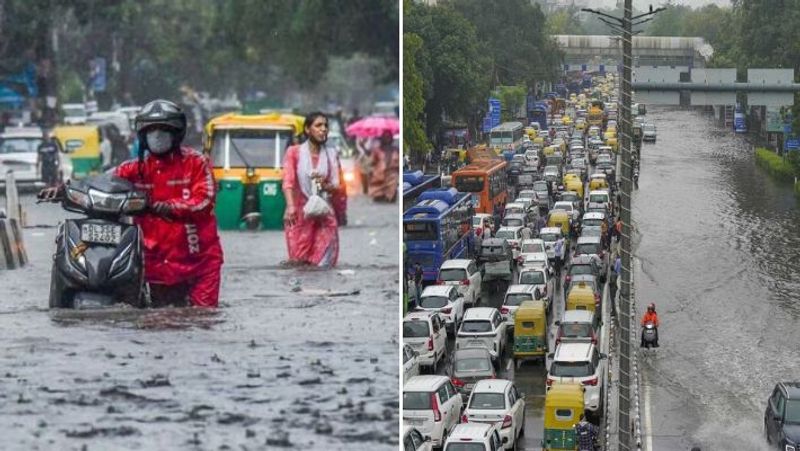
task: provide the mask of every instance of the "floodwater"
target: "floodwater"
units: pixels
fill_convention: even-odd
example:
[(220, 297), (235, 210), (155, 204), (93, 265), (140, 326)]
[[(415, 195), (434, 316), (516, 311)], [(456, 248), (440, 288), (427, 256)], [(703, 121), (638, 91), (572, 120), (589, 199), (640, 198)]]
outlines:
[(0, 423), (3, 431), (3, 449), (59, 449), (68, 450), (133, 449), (335, 449), (360, 450), (396, 449), (398, 441), (398, 237), (397, 204), (377, 205), (362, 197), (351, 198), (349, 217), (351, 226), (341, 229), (340, 267), (325, 271), (282, 268), (286, 253), (283, 232), (222, 232), (225, 259), (220, 308), (214, 312), (189, 309), (78, 311), (48, 311), (47, 306), (50, 267), (55, 225), (65, 212), (52, 205), (35, 205), (28, 194), (22, 200), (32, 226), (24, 230), (30, 265), (14, 271), (0, 272)]
[(791, 186), (776, 183), (754, 164), (752, 143), (714, 124), (713, 118), (698, 111), (650, 108), (646, 119), (658, 126), (658, 143), (643, 145), (639, 188), (633, 199), (633, 213), (637, 234), (633, 250), (638, 261), (636, 284), (640, 317), (647, 302), (656, 302), (661, 321), (660, 350), (643, 356), (644, 398), (648, 399), (653, 449), (685, 449), (696, 444), (706, 449), (767, 449), (763, 436), (763, 416), (767, 398), (777, 381), (797, 380), (796, 363), (800, 357), (796, 329), (800, 315), (797, 293), (800, 288), (800, 211)]

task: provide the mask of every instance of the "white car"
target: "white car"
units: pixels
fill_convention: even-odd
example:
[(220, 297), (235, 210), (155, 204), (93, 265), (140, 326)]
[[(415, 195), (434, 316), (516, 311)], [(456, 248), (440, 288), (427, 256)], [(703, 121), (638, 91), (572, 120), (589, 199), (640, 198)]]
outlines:
[(461, 325), (456, 336), (456, 349), (463, 349), (475, 347), (480, 347), (488, 350), (493, 360), (498, 367), (501, 362), (502, 356), (507, 343), (507, 326), (498, 309), (489, 307), (475, 307), (467, 310)]
[(409, 344), (404, 344), (402, 353), (403, 355), (403, 381), (404, 383), (410, 378), (420, 374), (420, 366), (417, 352)]
[(416, 428), (425, 437), (430, 437), (432, 447), (441, 447), (449, 434), (459, 422), (463, 403), (462, 397), (457, 391), (447, 376), (431, 375), (413, 377), (406, 382), (403, 389), (403, 410), (402, 414), (405, 424)]
[(43, 142), (43, 132), (38, 128), (21, 127), (17, 128), (7, 127), (0, 137), (0, 177), (5, 184), (5, 173), (10, 170), (14, 171), (15, 180), (21, 184), (43, 185), (41, 175), (37, 167), (38, 147)]
[(505, 239), (514, 250), (515, 258), (519, 251), (520, 242), (522, 238), (521, 231), (523, 227), (517, 226), (505, 226), (499, 228), (495, 234), (495, 238)]
[(517, 261), (520, 265), (525, 265), (527, 260), (528, 264), (535, 264), (534, 261), (543, 261), (547, 265), (548, 257), (545, 247), (545, 244), (543, 240), (539, 238), (533, 239), (521, 240), (520, 250)]
[(536, 191), (532, 190), (521, 190), (517, 195), (518, 198), (525, 199), (531, 199), (532, 201), (537, 199), (537, 196)]
[(458, 291), (456, 287), (452, 285), (433, 285), (424, 288), (423, 292), (417, 305), (417, 310), (422, 310), (438, 312), (445, 320), (447, 328), (454, 334), (463, 319), (465, 309), (463, 296)]
[(520, 394), (512, 381), (501, 379), (486, 379), (476, 383), (471, 394), (462, 418), (462, 422), (475, 423), (492, 423), (500, 426), (500, 435), (504, 449), (517, 449), (517, 441), (524, 431), (525, 407), (524, 397)]
[(432, 451), (433, 449), (430, 439), (426, 439), (417, 429), (411, 426), (405, 425), (403, 427), (402, 447), (403, 451)]
[(472, 221), (472, 227), (477, 235), (482, 236), (487, 227), (491, 228), (493, 221), (493, 216), (489, 214), (483, 213), (478, 213), (473, 216)]
[(583, 255), (587, 255), (591, 258), (595, 257), (600, 265), (601, 276), (605, 274), (608, 268), (607, 260), (602, 247), (601, 238), (594, 236), (582, 236), (577, 239), (577, 243), (575, 249), (574, 258)]
[(463, 423), (457, 425), (446, 441), (443, 451), (498, 451), (503, 449), (504, 445), (500, 436), (498, 425), (481, 423)]
[(597, 203), (604, 204), (609, 211), (613, 211), (612, 208), (611, 196), (608, 190), (593, 190), (589, 192), (588, 199), (588, 203)]
[(501, 314), (504, 320), (507, 324), (507, 330), (514, 328), (514, 318), (516, 311), (522, 302), (527, 301), (537, 300), (535, 296), (535, 287), (532, 285), (523, 285), (515, 284), (508, 287), (504, 297), (503, 303), (500, 309)]
[(504, 216), (511, 214), (523, 214), (523, 215), (527, 213), (526, 206), (521, 203), (512, 202), (507, 204), (504, 209)]
[(407, 314), (403, 321), (403, 343), (408, 345), (417, 352), (420, 365), (429, 367), (434, 374), (437, 370), (439, 362), (445, 359), (447, 352), (446, 346), (447, 334), (444, 320), (437, 312), (415, 311)]
[(565, 211), (569, 214), (573, 221), (578, 219), (579, 212), (571, 201), (556, 201), (551, 211), (557, 210), (561, 210)]
[(93, 113), (86, 119), (86, 124), (92, 124), (99, 125), (107, 123), (113, 124), (116, 126), (123, 138), (127, 139), (131, 136), (132, 130), (128, 116), (124, 113), (118, 112), (102, 111)]
[(548, 388), (554, 383), (580, 383), (585, 387), (584, 401), (585, 409), (596, 416), (601, 414), (603, 406), (603, 395), (605, 388), (605, 375), (607, 371), (607, 356), (599, 352), (595, 345), (591, 343), (576, 343), (560, 343), (556, 348), (555, 352), (547, 356), (552, 359), (548, 370), (546, 384)]
[(540, 234), (540, 238), (544, 241), (545, 245), (545, 249), (548, 257), (551, 260), (555, 258), (555, 244), (558, 239), (563, 236), (562, 233), (561, 228), (555, 227), (546, 227), (541, 229)]
[(64, 124), (69, 125), (78, 125), (85, 124), (88, 116), (86, 106), (82, 103), (64, 103), (61, 108), (64, 113)]
[(464, 298), (464, 302), (470, 305), (476, 305), (481, 295), (482, 276), (473, 260), (465, 259), (454, 259), (443, 262), (436, 281), (440, 284), (456, 286), (458, 291)]
[(519, 273), (518, 284), (532, 286), (534, 290), (538, 288), (542, 296), (546, 301), (547, 307), (549, 311), (552, 307), (554, 292), (554, 282), (547, 268), (531, 268), (523, 267)]

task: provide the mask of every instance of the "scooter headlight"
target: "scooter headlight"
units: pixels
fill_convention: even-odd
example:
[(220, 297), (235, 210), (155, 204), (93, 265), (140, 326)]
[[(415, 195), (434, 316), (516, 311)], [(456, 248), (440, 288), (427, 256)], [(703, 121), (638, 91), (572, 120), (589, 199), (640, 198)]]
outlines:
[(134, 213), (139, 212), (145, 209), (146, 205), (146, 199), (143, 197), (132, 197), (127, 200), (123, 206), (123, 213)]
[(82, 207), (87, 209), (91, 208), (91, 202), (89, 198), (88, 194), (68, 187), (66, 191), (66, 195), (70, 202), (72, 202)]

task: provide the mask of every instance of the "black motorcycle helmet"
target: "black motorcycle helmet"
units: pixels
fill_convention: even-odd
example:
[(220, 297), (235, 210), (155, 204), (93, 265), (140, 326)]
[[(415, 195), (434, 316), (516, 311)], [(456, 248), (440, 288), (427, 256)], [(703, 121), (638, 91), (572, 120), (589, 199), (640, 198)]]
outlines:
[(187, 127), (187, 119), (185, 114), (178, 105), (170, 101), (161, 99), (157, 99), (150, 102), (143, 106), (139, 113), (135, 116), (135, 129), (141, 150), (146, 150), (147, 144), (145, 133), (147, 129), (153, 126), (163, 126), (171, 129), (175, 131), (174, 138), (173, 147), (178, 146), (183, 140), (185, 136)]

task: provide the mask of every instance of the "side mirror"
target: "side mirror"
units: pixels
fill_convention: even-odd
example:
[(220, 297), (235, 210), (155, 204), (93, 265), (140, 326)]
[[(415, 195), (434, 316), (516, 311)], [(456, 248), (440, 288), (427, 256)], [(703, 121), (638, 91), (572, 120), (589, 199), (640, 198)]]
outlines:
[(548, 359), (553, 359), (554, 357), (554, 353), (549, 353), (548, 355)]
[(600, 353), (600, 359), (607, 359), (608, 357), (608, 355), (603, 353)]
[(427, 435), (425, 436), (424, 437), (425, 442), (429, 442), (433, 440), (432, 439), (431, 436)]
[(558, 320), (554, 322), (554, 325), (559, 326), (561, 325), (561, 321), (559, 320)]

